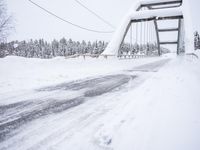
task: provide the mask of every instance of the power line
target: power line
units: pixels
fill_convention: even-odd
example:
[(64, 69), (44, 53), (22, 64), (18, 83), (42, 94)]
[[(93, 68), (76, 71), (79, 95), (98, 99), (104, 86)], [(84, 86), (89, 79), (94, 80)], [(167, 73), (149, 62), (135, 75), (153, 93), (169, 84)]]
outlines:
[(77, 0), (73, 0), (80, 5), (94, 15), (106, 24), (112, 28), (115, 28), (112, 24), (107, 21), (97, 14), (86, 6), (84, 4)]
[(113, 31), (103, 31), (95, 30), (84, 27), (81, 26), (73, 23), (67, 20), (60, 17), (52, 12), (51, 12), (43, 7), (39, 5), (31, 0), (27, 0), (30, 2), (34, 5), (36, 6), (47, 13), (62, 21), (78, 28), (92, 32), (101, 33), (113, 33)]

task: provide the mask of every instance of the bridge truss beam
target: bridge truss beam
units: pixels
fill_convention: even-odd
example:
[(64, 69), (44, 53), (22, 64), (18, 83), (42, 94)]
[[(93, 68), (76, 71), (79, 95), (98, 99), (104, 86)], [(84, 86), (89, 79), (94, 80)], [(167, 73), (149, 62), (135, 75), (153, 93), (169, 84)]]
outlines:
[[(140, 5), (140, 9), (142, 7), (148, 7), (161, 6), (163, 8), (162, 6), (164, 5), (169, 5), (178, 4), (176, 7), (180, 6), (182, 4), (182, 0), (178, 0), (174, 1), (169, 1), (163, 2), (165, 1), (161, 2), (147, 3), (146, 4), (144, 3)], [(167, 7), (168, 6), (164, 7), (166, 6), (163, 7), (167, 8), (165, 7), (169, 8), (170, 6)], [(154, 9), (156, 9), (155, 7)]]
[[(155, 36), (157, 39), (158, 49), (158, 53), (160, 56), (161, 52), (160, 49), (160, 45), (165, 44), (177, 44), (177, 54), (181, 53), (180, 52), (180, 48), (184, 47), (185, 44), (185, 49), (187, 49), (187, 52), (192, 51), (192, 32), (190, 27), (191, 23), (189, 15), (189, 11), (187, 11), (189, 0), (149, 0), (151, 1), (143, 0), (138, 0), (138, 2), (134, 3), (131, 10), (126, 15), (118, 29), (115, 33), (112, 40), (111, 40), (103, 54), (115, 54), (119, 54), (119, 50), (123, 43), (128, 31), (131, 26), (132, 28), (132, 24), (136, 23), (144, 22), (153, 21), (155, 28), (155, 32), (156, 32)], [(167, 42), (160, 42), (160, 39), (159, 34), (165, 32), (165, 33), (170, 32), (176, 32), (178, 33), (178, 37), (175, 41), (171, 42), (165, 41)], [(178, 20), (178, 26), (174, 28), (168, 28), (160, 29), (158, 26), (158, 21), (162, 20)], [(141, 38), (139, 41), (142, 42)], [(144, 30), (143, 34), (145, 32), (145, 28)], [(144, 41), (145, 43), (145, 39), (144, 37)], [(142, 28), (141, 26), (139, 29)], [(184, 27), (187, 26), (187, 28)], [(141, 24), (142, 27), (142, 23)]]

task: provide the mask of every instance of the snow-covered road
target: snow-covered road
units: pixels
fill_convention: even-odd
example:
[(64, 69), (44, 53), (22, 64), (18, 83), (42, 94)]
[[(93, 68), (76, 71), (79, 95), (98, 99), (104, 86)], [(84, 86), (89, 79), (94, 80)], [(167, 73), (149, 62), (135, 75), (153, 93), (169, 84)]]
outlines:
[[(112, 143), (112, 133), (106, 133), (102, 131), (104, 124), (109, 123), (109, 118), (118, 117), (115, 121), (109, 124), (113, 127), (109, 132), (113, 132), (118, 129), (119, 126), (125, 123), (122, 116), (119, 115), (122, 110), (126, 109), (129, 100), (122, 99), (122, 95), (128, 91), (138, 86), (161, 68), (165, 64), (170, 60), (168, 59), (164, 59), (158, 61), (140, 66), (114, 74), (87, 78), (85, 79), (68, 82), (53, 86), (46, 87), (25, 93), (20, 96), (12, 96), (16, 99), (18, 99), (17, 102), (6, 104), (0, 106), (0, 149), (20, 149), (18, 150), (33, 149), (37, 150), (40, 149), (96, 149), (106, 148), (110, 149), (109, 145)], [(122, 114), (126, 115), (126, 111)], [(80, 143), (87, 143), (83, 145)]]

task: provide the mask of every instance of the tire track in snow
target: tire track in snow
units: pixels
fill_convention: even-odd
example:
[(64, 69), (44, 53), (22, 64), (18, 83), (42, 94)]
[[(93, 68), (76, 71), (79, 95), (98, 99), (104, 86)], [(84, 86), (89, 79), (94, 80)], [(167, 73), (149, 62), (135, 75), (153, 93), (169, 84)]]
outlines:
[[(12, 109), (18, 108), (19, 112), (18, 116), (14, 116), (13, 120), (19, 119), (19, 120), (10, 124), (11, 131), (8, 127), (6, 133), (2, 134), (0, 133), (0, 137), (2, 135), (2, 139), (0, 139), (0, 143), (10, 139), (9, 138), (15, 135), (16, 133), (12, 134), (14, 130), (21, 127), (29, 122), (47, 115), (53, 114), (65, 111), (73, 106), (71, 103), (69, 107), (66, 106), (69, 100), (69, 99), (60, 100), (52, 99), (48, 99), (41, 100), (34, 101), (34, 100), (26, 102), (26, 101), (14, 104), (5, 105), (0, 107), (3, 110), (7, 110)], [(81, 102), (78, 105), (91, 98), (110, 92), (127, 83), (132, 79), (136, 78), (136, 76), (126, 75), (128, 74), (120, 74), (116, 75), (110, 75), (96, 78), (76, 81), (61, 84), (54, 86), (43, 88), (37, 90), (38, 92), (60, 90), (73, 90), (75, 91), (80, 90), (84, 90), (82, 96), (79, 96)], [(138, 71), (142, 72), (146, 70), (150, 67), (149, 71), (155, 72), (167, 62), (169, 62), (166, 60), (162, 61), (158, 61), (150, 64), (143, 65), (139, 67), (133, 68), (130, 72)], [(1, 127), (5, 124), (13, 121), (9, 121), (11, 116), (7, 116), (7, 120), (0, 122), (0, 131), (1, 133)], [(78, 124), (73, 127), (73, 132), (80, 128), (85, 127)], [(90, 123), (91, 118), (97, 118), (99, 114), (93, 115), (87, 119), (87, 123)], [(49, 139), (48, 137), (41, 141), (39, 145), (42, 144), (48, 143)], [(64, 127), (58, 131), (60, 131), (61, 135), (66, 131), (65, 127)], [(28, 115), (28, 119), (23, 122), (23, 121), (18, 118), (23, 117), (22, 116), (26, 118)], [(21, 110), (23, 107), (30, 108), (28, 112)], [(0, 114), (0, 120), (3, 113), (5, 115), (3, 111)], [(8, 149), (12, 149), (12, 145), (10, 145)], [(38, 115), (30, 116), (34, 113)], [(56, 133), (51, 136), (56, 137), (53, 135), (58, 135)], [(37, 145), (35, 145), (35, 149), (37, 149)], [(4, 150), (3, 144), (0, 148), (0, 150), (2, 146)], [(19, 130), (20, 132), (24, 130)], [(64, 137), (67, 135), (63, 135)], [(84, 110), (83, 113), (84, 116)]]
[[(81, 96), (71, 99), (55, 100), (57, 99), (46, 98), (45, 100), (29, 101), (31, 100), (11, 104), (5, 105), (0, 106), (1, 111), (0, 112), (0, 142), (1, 142), (12, 136), (12, 131), (33, 120), (40, 118), (44, 116), (61, 112), (66, 110), (72, 107), (79, 105), (84, 102), (87, 98), (97, 96), (110, 92), (118, 87), (123, 85), (127, 83), (132, 79), (136, 77), (134, 76), (120, 74), (118, 75), (111, 75), (90, 80), (66, 83), (54, 86), (41, 89), (38, 90), (38, 92), (46, 91), (63, 90), (79, 90), (86, 89), (82, 96)], [(5, 112), (12, 111), (12, 113), (7, 113)]]
[(170, 61), (170, 59), (166, 59), (162, 60), (146, 64), (136, 67), (130, 70), (127, 71), (133, 72), (133, 71), (148, 72), (156, 72), (164, 65)]

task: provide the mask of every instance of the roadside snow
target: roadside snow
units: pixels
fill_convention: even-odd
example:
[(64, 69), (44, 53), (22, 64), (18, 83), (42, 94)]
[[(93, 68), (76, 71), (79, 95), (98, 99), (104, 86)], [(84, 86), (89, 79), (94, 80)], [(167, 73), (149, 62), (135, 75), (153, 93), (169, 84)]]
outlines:
[(26, 58), (13, 56), (9, 56), (0, 60), (0, 94), (2, 94), (10, 92), (26, 90), (35, 88), (39, 88), (43, 86), (47, 86), (69, 81), (76, 80), (84, 78), (93, 76), (109, 74), (115, 72), (125, 70), (131, 67), (161, 59), (163, 58), (149, 58), (145, 59), (123, 60), (119, 60), (116, 58), (103, 59), (103, 58), (99, 59), (93, 58), (86, 58), (86, 61), (82, 58), (78, 58), (66, 59), (63, 57), (59, 57), (52, 59), (45, 60), (45, 59), (30, 58)]

